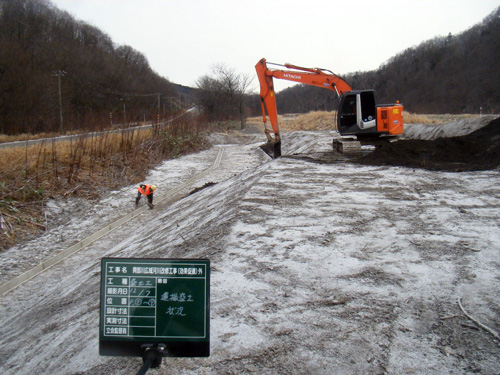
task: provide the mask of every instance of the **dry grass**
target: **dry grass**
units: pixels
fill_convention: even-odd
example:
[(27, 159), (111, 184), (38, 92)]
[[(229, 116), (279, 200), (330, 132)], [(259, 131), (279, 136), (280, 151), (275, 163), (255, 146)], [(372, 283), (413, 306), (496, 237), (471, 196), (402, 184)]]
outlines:
[[(287, 114), (278, 116), (278, 123), (282, 132), (301, 130), (336, 130), (337, 116), (337, 112), (335, 111), (330, 112), (326, 111), (318, 111), (305, 114)], [(480, 115), (453, 115), (449, 114), (439, 115), (421, 115), (404, 111), (404, 122), (409, 124), (413, 123), (426, 124), (440, 124), (450, 122), (458, 119), (478, 117)], [(262, 117), (253, 117), (247, 119), (247, 123), (262, 126)], [(268, 118), (268, 124), (271, 126)]]
[(82, 136), (75, 140), (57, 142), (52, 140), (37, 145), (20, 147), (0, 150), (0, 251), (45, 229), (43, 210), (47, 199), (58, 196), (80, 196), (88, 198), (96, 198), (104, 191), (139, 182), (143, 180), (147, 171), (163, 160), (202, 149), (207, 145), (199, 131), (199, 123), (192, 120), (188, 122), (179, 122), (162, 129), (132, 130), (106, 134)]
[[(315, 112), (311, 112), (306, 114), (292, 114), (278, 115), (278, 123), (282, 132), (302, 130), (336, 130), (336, 112), (319, 111)], [(253, 117), (247, 119), (247, 123), (260, 126), (263, 126), (263, 122), (262, 117)], [(267, 120), (270, 128), (271, 124), (269, 118)]]
[(284, 131), (303, 130), (336, 130), (337, 114), (336, 110), (332, 112), (324, 111), (316, 111), (305, 114), (302, 114), (290, 117), (285, 116), (285, 120), (286, 121), (282, 122)]
[(404, 121), (409, 124), (413, 123), (424, 124), (443, 124), (462, 119), (466, 119), (477, 118), (481, 115), (465, 114), (459, 114), (461, 115), (453, 114), (432, 114), (422, 115), (406, 112), (404, 112)]

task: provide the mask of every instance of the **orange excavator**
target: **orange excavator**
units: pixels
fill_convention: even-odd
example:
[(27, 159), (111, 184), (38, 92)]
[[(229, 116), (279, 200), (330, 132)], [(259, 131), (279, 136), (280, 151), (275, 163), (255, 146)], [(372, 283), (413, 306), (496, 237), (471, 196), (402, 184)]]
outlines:
[[(395, 136), (403, 134), (404, 130), (403, 119), (403, 107), (400, 103), (385, 105), (375, 105), (374, 90), (354, 90), (346, 81), (329, 70), (317, 68), (306, 68), (290, 64), (276, 64), (267, 62), (264, 57), (255, 66), (260, 84), (260, 96), (265, 132), (268, 142), (261, 148), (273, 158), (281, 157), (281, 142), (275, 93), (274, 89), (273, 78), (282, 79), (325, 88), (333, 91), (338, 95), (339, 103), (337, 117), (337, 129), (341, 136), (354, 136), (360, 140), (378, 138), (382, 136)], [(285, 69), (269, 69), (267, 65), (274, 65)], [(266, 109), (271, 123), (272, 129), (268, 127)]]

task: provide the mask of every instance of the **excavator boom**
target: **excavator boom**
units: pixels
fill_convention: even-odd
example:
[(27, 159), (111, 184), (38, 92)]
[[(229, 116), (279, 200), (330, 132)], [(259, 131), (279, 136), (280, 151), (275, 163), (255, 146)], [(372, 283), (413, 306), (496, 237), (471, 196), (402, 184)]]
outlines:
[[(313, 68), (306, 68), (290, 64), (280, 64), (268, 63), (264, 57), (255, 66), (260, 85), (260, 95), (261, 105), (266, 136), (268, 140), (268, 144), (261, 147), (268, 153), (275, 157), (281, 156), (281, 141), (278, 121), (276, 100), (274, 87), (273, 78), (282, 79), (329, 89), (335, 92), (340, 97), (346, 92), (352, 90), (351, 86), (344, 80), (330, 71), (325, 69)], [(287, 69), (269, 69), (267, 64), (285, 68)], [(267, 116), (268, 114), (272, 129), (269, 128), (267, 122)], [(270, 134), (274, 132), (274, 138)]]

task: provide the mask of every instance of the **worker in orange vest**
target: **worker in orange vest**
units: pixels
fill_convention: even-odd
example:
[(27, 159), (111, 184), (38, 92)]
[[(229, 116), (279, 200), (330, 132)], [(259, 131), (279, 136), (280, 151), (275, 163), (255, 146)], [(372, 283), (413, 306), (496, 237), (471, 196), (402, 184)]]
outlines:
[(138, 194), (136, 198), (136, 207), (137, 207), (142, 196), (144, 194), (147, 198), (147, 204), (151, 210), (154, 206), (153, 203), (153, 194), (156, 189), (156, 185), (149, 185), (141, 184), (138, 189)]

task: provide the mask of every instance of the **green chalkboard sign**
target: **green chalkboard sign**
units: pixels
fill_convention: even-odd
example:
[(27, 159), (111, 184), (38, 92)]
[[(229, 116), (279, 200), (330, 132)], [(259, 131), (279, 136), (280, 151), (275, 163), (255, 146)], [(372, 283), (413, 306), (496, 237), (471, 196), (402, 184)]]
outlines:
[(146, 345), (164, 344), (166, 349), (162, 355), (176, 357), (200, 357), (209, 356), (209, 307), (210, 261), (205, 259), (145, 259), (123, 258), (102, 258), (101, 263), (101, 286), (99, 351), (100, 355), (119, 356), (142, 356), (142, 348)]

